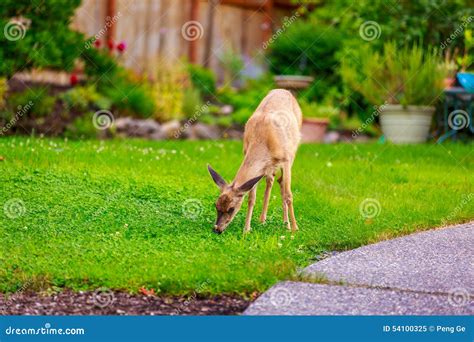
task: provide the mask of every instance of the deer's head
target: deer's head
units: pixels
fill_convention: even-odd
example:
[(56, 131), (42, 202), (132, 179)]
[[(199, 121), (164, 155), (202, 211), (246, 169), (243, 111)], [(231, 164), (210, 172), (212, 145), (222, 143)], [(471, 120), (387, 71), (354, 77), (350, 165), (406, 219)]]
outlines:
[(233, 183), (229, 184), (208, 164), (208, 170), (213, 180), (220, 190), (220, 194), (215, 204), (217, 215), (216, 223), (213, 230), (215, 233), (220, 234), (226, 229), (240, 209), (242, 204), (245, 193), (253, 188), (263, 176), (259, 176), (251, 179), (238, 187)]

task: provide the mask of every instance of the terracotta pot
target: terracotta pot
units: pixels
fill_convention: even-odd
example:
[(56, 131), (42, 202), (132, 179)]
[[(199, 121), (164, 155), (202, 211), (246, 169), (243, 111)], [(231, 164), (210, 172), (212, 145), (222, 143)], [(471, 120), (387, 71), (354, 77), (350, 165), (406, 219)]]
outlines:
[(435, 107), (425, 106), (407, 106), (405, 107), (401, 105), (385, 105), (381, 110), (381, 117), (380, 115), (381, 127), (383, 132), (388, 141), (395, 143), (421, 143), (426, 141), (431, 123)]
[(454, 77), (446, 77), (444, 80), (444, 85), (446, 89), (452, 88), (455, 84), (456, 82), (456, 78)]
[(303, 118), (303, 122), (301, 130), (302, 136), (302, 142), (322, 142), (328, 127), (330, 120), (326, 118)]

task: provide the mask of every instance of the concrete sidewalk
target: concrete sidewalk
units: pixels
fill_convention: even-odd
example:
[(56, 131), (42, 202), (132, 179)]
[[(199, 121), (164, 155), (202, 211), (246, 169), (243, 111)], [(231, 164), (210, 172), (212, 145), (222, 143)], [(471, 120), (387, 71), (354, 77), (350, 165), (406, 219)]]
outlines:
[(327, 284), (319, 284), (299, 282), (282, 282), (271, 288), (254, 302), (244, 313), (248, 315), (470, 315), (474, 314), (474, 222), (465, 224), (423, 232), (366, 246), (334, 256), (311, 265), (303, 271), (304, 276), (327, 279)]

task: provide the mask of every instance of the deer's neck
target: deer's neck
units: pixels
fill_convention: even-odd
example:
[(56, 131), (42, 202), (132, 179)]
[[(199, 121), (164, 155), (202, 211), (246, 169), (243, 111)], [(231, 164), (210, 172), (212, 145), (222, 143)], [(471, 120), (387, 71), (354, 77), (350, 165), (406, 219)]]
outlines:
[(266, 169), (268, 164), (267, 158), (263, 152), (253, 151), (249, 149), (245, 155), (244, 159), (236, 175), (233, 183), (237, 186), (239, 186), (251, 179), (262, 175), (266, 173)]

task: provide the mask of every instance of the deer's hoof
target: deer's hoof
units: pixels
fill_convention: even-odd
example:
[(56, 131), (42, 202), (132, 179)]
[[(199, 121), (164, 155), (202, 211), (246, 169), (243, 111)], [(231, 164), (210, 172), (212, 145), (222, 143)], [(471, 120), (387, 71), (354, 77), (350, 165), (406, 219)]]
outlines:
[(265, 223), (266, 221), (266, 216), (262, 215), (260, 217), (260, 221), (261, 223)]

